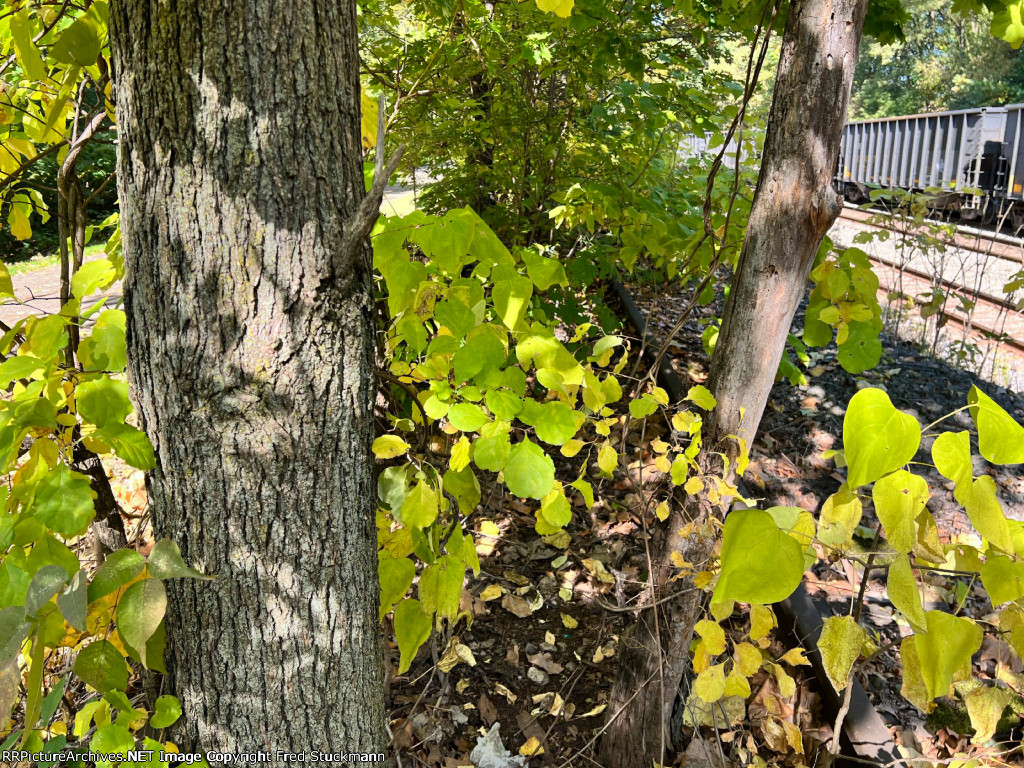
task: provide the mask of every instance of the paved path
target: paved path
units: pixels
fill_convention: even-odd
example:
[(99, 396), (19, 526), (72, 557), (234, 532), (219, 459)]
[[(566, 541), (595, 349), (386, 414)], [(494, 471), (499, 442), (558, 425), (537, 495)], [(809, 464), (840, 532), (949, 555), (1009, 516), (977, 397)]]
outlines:
[[(60, 263), (14, 275), (12, 279), (16, 298), (25, 303), (15, 303), (8, 300), (0, 306), (0, 321), (8, 325), (31, 315), (56, 314), (60, 308)], [(102, 294), (107, 297), (107, 306), (114, 306), (121, 298), (121, 283), (117, 282)], [(96, 295), (86, 300), (85, 307), (91, 306), (100, 300), (102, 296)], [(97, 254), (91, 258), (99, 258), (103, 254)]]

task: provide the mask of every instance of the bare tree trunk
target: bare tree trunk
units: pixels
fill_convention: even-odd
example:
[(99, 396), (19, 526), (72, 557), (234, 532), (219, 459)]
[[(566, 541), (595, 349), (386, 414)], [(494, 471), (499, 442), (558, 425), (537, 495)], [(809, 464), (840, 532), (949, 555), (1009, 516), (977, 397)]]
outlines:
[[(712, 450), (735, 454), (737, 445), (725, 436), (738, 434), (750, 444), (758, 428), (796, 309), (803, 295), (817, 248), (841, 210), (841, 201), (831, 184), (846, 116), (867, 0), (793, 0), (789, 9), (756, 195), (711, 367), (709, 386), (719, 403), (705, 421), (703, 464), (712, 468)], [(665, 605), (660, 622), (660, 644), (653, 630), (653, 611), (647, 610), (625, 642), (608, 711), (614, 719), (602, 743), (602, 763), (610, 768), (649, 768), (654, 760), (662, 763), (661, 743), (670, 744), (669, 723), (679, 692), (680, 676), (686, 669), (692, 629), (701, 614), (702, 602), (689, 593)], [(694, 535), (684, 540), (675, 533), (688, 520), (699, 521), (712, 514), (723, 516), (727, 509), (713, 507), (705, 499), (690, 497), (668, 521), (669, 534), (654, 541), (655, 585), (667, 593), (685, 583), (666, 586), (671, 554), (676, 550), (698, 567), (710, 556), (714, 542)]]
[(183, 700), (184, 718), (175, 739), (185, 749), (383, 752), (385, 741), (372, 476), (373, 330), (369, 243), (358, 243), (354, 260), (339, 251), (347, 225), (362, 199), (356, 0), (165, 0), (119, 0), (110, 7), (119, 137), (119, 178), (126, 271), (124, 285), (131, 383), (138, 410), (156, 450), (157, 466), (147, 479), (155, 533), (177, 541), (187, 562), (217, 576), (212, 582), (172, 581), (166, 623), (169, 688)]

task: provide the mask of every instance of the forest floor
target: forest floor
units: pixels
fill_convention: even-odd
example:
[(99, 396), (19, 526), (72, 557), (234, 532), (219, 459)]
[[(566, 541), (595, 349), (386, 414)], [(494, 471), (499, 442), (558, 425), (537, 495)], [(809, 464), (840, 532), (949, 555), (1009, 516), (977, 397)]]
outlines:
[[(484, 503), (472, 521), (481, 563), (480, 577), (469, 580), (463, 595), (464, 618), (444, 636), (433, 636), (407, 674), (389, 678), (388, 699), (391, 728), (404, 767), (454, 768), (471, 764), (470, 755), (486, 730), (499, 723), (502, 742), (513, 754), (534, 752), (530, 768), (600, 765), (595, 755), (621, 642), (643, 591), (641, 582), (647, 570), (643, 531), (656, 522), (636, 492), (637, 475), (654, 489), (662, 480), (636, 434), (627, 436), (635, 471), (606, 480), (591, 476), (600, 500), (590, 511), (577, 494), (574, 517), (563, 535), (542, 538), (534, 532), (534, 506), (506, 496), (503, 485), (482, 480)], [(843, 472), (821, 456), (822, 451), (840, 447), (845, 403), (862, 386), (884, 387), (896, 405), (928, 423), (963, 406), (972, 383), (983, 389), (1019, 422), (1024, 422), (1024, 397), (982, 380), (886, 334), (883, 361), (872, 371), (855, 377), (838, 366), (834, 347), (811, 351), (805, 386), (779, 382), (772, 391), (745, 480), (761, 506), (798, 506), (815, 513), (843, 481)], [(740, 750), (757, 751), (783, 765), (822, 765), (833, 727), (822, 708), (819, 683), (807, 666), (782, 665), (795, 681), (795, 692), (784, 696), (775, 677), (764, 671), (752, 680), (752, 695), (738, 724), (715, 739), (715, 728), (705, 728), (682, 754), (665, 764), (719, 768)], [(863, 665), (858, 677), (889, 726), (896, 743), (935, 760), (969, 749), (964, 714), (948, 708), (928, 719), (901, 698), (898, 659), (891, 650)], [(144, 553), (150, 545), (143, 474), (115, 461), (107, 466), (132, 539)], [(840, 563), (808, 571), (804, 583), (822, 609), (845, 613), (863, 578), (863, 570)], [(686, 382), (704, 383), (709, 363), (699, 338), (710, 317), (721, 310), (720, 300), (690, 317), (670, 349), (673, 365)], [(0, 319), (10, 322), (31, 312), (47, 312), (59, 291), (59, 266), (13, 276), (16, 290), (26, 304), (0, 307)], [(925, 585), (930, 608), (961, 604), (971, 615), (981, 619), (992, 611), (981, 589), (959, 579), (934, 576)], [(629, 287), (641, 308), (653, 318), (648, 330), (661, 338), (674, 323), (684, 302), (661, 286), (639, 282)], [(924, 472), (935, 494), (928, 505), (944, 533), (970, 535), (970, 525), (942, 477)], [(910, 629), (892, 614), (882, 579), (868, 580), (865, 613), (881, 637), (896, 641)], [(1008, 516), (1024, 521), (1024, 476), (980, 461), (974, 472), (993, 476)], [(988, 641), (975, 661), (975, 676), (1006, 679), (1021, 675), (1020, 663), (998, 645)], [(766, 727), (770, 714), (796, 724), (803, 734), (802, 755)], [(561, 481), (572, 482), (586, 458), (555, 458)], [(869, 505), (862, 523), (862, 546), (869, 548), (877, 523)], [(396, 188), (384, 204), (404, 213), (412, 194)], [(749, 620), (739, 608), (724, 624), (738, 639)], [(669, 430), (657, 413), (648, 419), (645, 437), (648, 441)], [(791, 643), (781, 632), (766, 649), (778, 661)], [(974, 431), (968, 415), (960, 411), (946, 426)], [(388, 644), (393, 669), (397, 668), (397, 647)], [(927, 461), (929, 439), (917, 459)], [(120, 286), (113, 286), (109, 296), (119, 298)]]
[[(470, 764), (469, 755), (484, 731), (497, 722), (506, 748), (525, 755), (538, 744), (545, 750), (530, 761), (529, 766), (597, 766), (596, 743), (607, 715), (604, 709), (615, 674), (617, 651), (641, 591), (638, 582), (646, 571), (644, 528), (655, 523), (650, 509), (644, 509), (630, 479), (620, 472), (612, 481), (591, 477), (601, 499), (589, 513), (577, 497), (577, 513), (560, 540), (535, 534), (532, 506), (502, 495), (503, 486), (484, 487), (484, 507), (474, 522), (481, 562), (480, 578), (470, 580), (461, 605), (468, 618), (449, 636), (432, 638), (433, 652), (423, 652), (407, 674), (390, 680), (391, 725), (405, 765), (453, 768)], [(779, 383), (773, 390), (746, 479), (761, 506), (798, 506), (817, 514), (824, 500), (842, 484), (844, 472), (820, 456), (823, 450), (840, 447), (844, 405), (860, 386), (884, 387), (896, 405), (928, 423), (963, 406), (971, 385), (976, 383), (1019, 421), (1024, 421), (1024, 398), (975, 378), (890, 336), (884, 336), (885, 356), (875, 370), (855, 377), (838, 366), (834, 348), (812, 352), (806, 386)], [(833, 729), (822, 708), (818, 684), (809, 667), (783, 665), (796, 682), (795, 692), (784, 697), (775, 678), (763, 671), (752, 682), (753, 693), (741, 722), (718, 743), (711, 727), (692, 740), (689, 749), (666, 765), (719, 766), (740, 750), (757, 751), (783, 765), (820, 764)], [(905, 753), (939, 760), (967, 750), (978, 756), (997, 752), (999, 747), (971, 748), (964, 713), (948, 707), (927, 718), (901, 697), (898, 653), (895, 649), (877, 655), (860, 669), (859, 678)], [(805, 584), (822, 609), (846, 614), (862, 580), (863, 570), (840, 563), (808, 571)], [(716, 306), (712, 305), (688, 321), (669, 353), (685, 383), (705, 381), (709, 361), (700, 343), (700, 333)], [(980, 619), (992, 611), (981, 588), (934, 575), (925, 583), (928, 608), (952, 606), (960, 599), (966, 612)], [(869, 579), (864, 614), (883, 639), (896, 640), (910, 631), (887, 602), (884, 580)], [(634, 285), (630, 289), (642, 308), (656, 318), (649, 329), (657, 336), (666, 332), (683, 302), (660, 293), (664, 286)], [(942, 531), (958, 535), (971, 529), (943, 478), (925, 473), (935, 493), (929, 505)], [(1024, 521), (1024, 477), (982, 462), (974, 471), (994, 476), (1008, 516)], [(1020, 663), (996, 643), (986, 642), (973, 670), (981, 679), (1020, 675)], [(801, 755), (765, 725), (771, 712), (798, 725), (804, 736)], [(867, 550), (878, 524), (868, 504), (860, 541)], [(638, 457), (645, 483), (659, 484), (652, 455)], [(566, 482), (578, 477), (580, 460), (558, 459), (559, 471)], [(725, 624), (738, 638), (749, 619), (739, 608)], [(767, 649), (776, 661), (787, 652), (787, 638), (781, 633)], [(950, 428), (974, 430), (966, 411), (951, 417)], [(649, 440), (668, 430), (652, 415), (645, 435)], [(927, 461), (930, 439), (916, 459)], [(631, 435), (627, 441), (635, 452), (639, 442)]]

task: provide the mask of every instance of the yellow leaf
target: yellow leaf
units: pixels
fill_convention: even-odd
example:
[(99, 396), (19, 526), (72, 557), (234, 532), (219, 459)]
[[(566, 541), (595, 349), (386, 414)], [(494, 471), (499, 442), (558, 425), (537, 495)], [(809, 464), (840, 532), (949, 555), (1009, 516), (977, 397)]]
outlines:
[(518, 698), (513, 692), (501, 683), (495, 683), (495, 692), (504, 696), (510, 704), (515, 704)]
[(709, 571), (702, 571), (694, 576), (694, 584), (698, 589), (705, 590), (709, 588), (714, 581), (715, 574)]
[(396, 435), (385, 435), (377, 438), (373, 443), (372, 449), (375, 456), (380, 459), (389, 459), (394, 458), (406, 452), (410, 446), (401, 438)]
[(28, 217), (21, 206), (16, 204), (11, 204), (8, 216), (8, 223), (10, 227), (11, 233), (16, 239), (24, 241), (31, 238), (32, 232)]
[(599, 451), (597, 461), (599, 469), (606, 474), (611, 474), (617, 465), (618, 461), (618, 455), (614, 448), (610, 443), (606, 442)]
[(656, 507), (655, 513), (659, 521), (665, 521), (669, 517), (670, 511), (667, 502), (663, 501)]
[(584, 446), (584, 442), (576, 438), (572, 438), (563, 443), (560, 449), (561, 454), (567, 458), (571, 458), (577, 455)]
[(615, 577), (608, 571), (602, 561), (592, 558), (584, 558), (582, 563), (589, 573), (600, 581), (609, 584), (615, 584)]
[(725, 696), (739, 696), (745, 698), (749, 696), (751, 692), (751, 688), (747, 679), (735, 666), (726, 680), (725, 691)]
[(704, 490), (705, 485), (702, 479), (696, 476), (691, 476), (686, 482), (683, 487), (685, 492), (690, 495), (694, 495), (699, 493)]
[(560, 614), (563, 626), (569, 629), (575, 629), (578, 625), (578, 621), (570, 615), (563, 613)]
[(717, 664), (705, 670), (698, 675), (694, 683), (694, 692), (704, 703), (713, 703), (721, 699), (725, 692), (726, 683), (724, 672), (724, 664)]
[(983, 686), (976, 689), (963, 697), (975, 733), (972, 739), (973, 743), (979, 744), (992, 738), (1004, 710), (1011, 699), (1010, 691), (1000, 688)]
[(374, 148), (377, 140), (378, 106), (377, 102), (366, 94), (365, 91), (361, 91), (361, 108), (362, 114), (361, 123), (362, 145), (365, 150)]
[(780, 660), (794, 666), (805, 665), (810, 665), (810, 661), (806, 658), (804, 649), (799, 647), (789, 650)]
[(451, 450), (449, 465), (451, 470), (457, 473), (462, 471), (470, 462), (472, 448), (468, 438), (463, 434), (459, 440), (455, 443)]
[(783, 698), (787, 698), (791, 697), (795, 694), (796, 688), (795, 680), (779, 665), (772, 663), (770, 666), (771, 670), (777, 681), (780, 694)]
[(670, 555), (670, 560), (675, 567), (685, 571), (692, 571), (692, 564), (685, 560), (679, 551), (673, 551)]
[(478, 537), (479, 541), (476, 545), (477, 554), (481, 556), (487, 556), (492, 554), (501, 536), (500, 528), (492, 521), (484, 521), (480, 523), (478, 530)]
[(500, 598), (503, 594), (503, 590), (501, 586), (497, 584), (490, 584), (479, 595), (480, 599), (486, 602)]
[(520, 755), (527, 756), (533, 756), (543, 754), (544, 750), (538, 738), (534, 736), (528, 739), (527, 742), (522, 745), (519, 750)]
[(803, 754), (802, 734), (799, 728), (794, 724), (786, 720), (781, 720), (782, 727), (785, 732), (786, 741), (793, 750), (798, 754)]
[(569, 17), (574, 6), (574, 0), (536, 0), (538, 8), (542, 11), (547, 12), (551, 12), (560, 17), (565, 18)]
[(705, 670), (711, 665), (712, 657), (707, 650), (705, 641), (701, 640), (694, 645), (692, 664), (694, 674), (699, 674)]
[(725, 634), (723, 628), (716, 622), (706, 619), (700, 621), (695, 625), (694, 630), (704, 641), (707, 647), (708, 652), (713, 655), (717, 655), (723, 653), (726, 647)]
[(855, 661), (861, 654), (869, 640), (866, 631), (850, 616), (834, 616), (826, 619), (818, 644), (824, 668), (830, 681), (837, 692), (843, 691), (847, 686), (851, 670)]
[(750, 606), (750, 617), (751, 623), (750, 638), (756, 641), (764, 639), (777, 625), (776, 619), (770, 607), (755, 604)]

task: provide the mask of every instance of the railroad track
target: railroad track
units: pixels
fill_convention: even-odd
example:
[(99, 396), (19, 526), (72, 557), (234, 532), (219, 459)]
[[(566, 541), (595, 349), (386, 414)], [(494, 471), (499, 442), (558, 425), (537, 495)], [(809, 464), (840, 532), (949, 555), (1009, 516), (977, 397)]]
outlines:
[[(930, 291), (936, 283), (949, 293), (960, 295), (977, 303), (970, 315), (944, 307), (938, 314), (948, 322), (985, 339), (1000, 338), (998, 342), (1024, 355), (1024, 316), (1006, 296), (994, 292), (995, 283), (1000, 290), (1009, 275), (1019, 270), (1024, 261), (1024, 242), (1004, 236), (959, 228), (949, 244), (962, 251), (984, 257), (985, 264), (978, 260), (974, 266), (977, 281), (988, 283), (979, 289), (961, 283), (946, 276), (936, 279), (933, 273), (921, 268), (927, 265), (896, 261), (875, 253), (867, 254), (876, 267), (880, 283), (880, 293), (897, 292), (911, 298)], [(840, 217), (856, 230), (884, 229), (902, 234), (915, 234), (915, 229), (887, 223), (884, 213), (845, 207)]]

